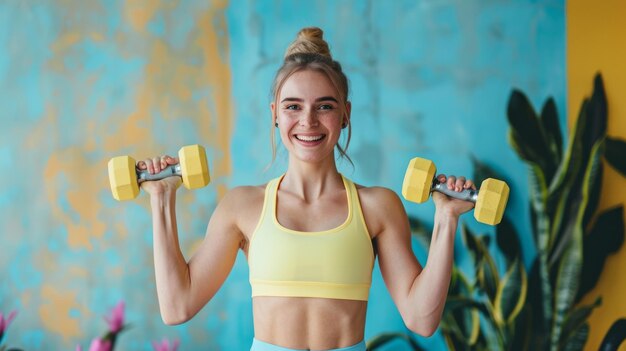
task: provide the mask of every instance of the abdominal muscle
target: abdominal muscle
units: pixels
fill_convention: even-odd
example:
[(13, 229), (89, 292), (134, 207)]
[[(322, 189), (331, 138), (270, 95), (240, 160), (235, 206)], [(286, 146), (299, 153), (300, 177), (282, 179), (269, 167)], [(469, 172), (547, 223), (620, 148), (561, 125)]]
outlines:
[(253, 298), (253, 306), (255, 337), (257, 340), (283, 347), (295, 349), (316, 350), (327, 350), (352, 346), (363, 340), (367, 302), (363, 301), (320, 298), (276, 297), (257, 296)]

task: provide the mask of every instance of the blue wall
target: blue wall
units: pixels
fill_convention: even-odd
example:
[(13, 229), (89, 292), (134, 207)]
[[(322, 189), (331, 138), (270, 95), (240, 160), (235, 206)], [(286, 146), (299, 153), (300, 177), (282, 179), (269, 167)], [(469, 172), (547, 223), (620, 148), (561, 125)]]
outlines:
[[(207, 146), (212, 170), (212, 185), (194, 192), (179, 190), (178, 211), (182, 250), (188, 258), (203, 236), (212, 208), (228, 188), (243, 184), (262, 184), (284, 170), (286, 154), (279, 146), (278, 160), (266, 171), (271, 158), (269, 107), (271, 81), (286, 48), (301, 27), (313, 25), (323, 28), (335, 58), (341, 62), (351, 82), (353, 137), (348, 151), (356, 167), (344, 162), (339, 165), (343, 173), (364, 185), (382, 185), (399, 192), (408, 160), (418, 155), (434, 160), (441, 172), (471, 175), (471, 154), (507, 176), (513, 192), (507, 210), (520, 220), (514, 222), (521, 234), (527, 264), (532, 257), (532, 238), (528, 224), (526, 170), (507, 143), (506, 103), (512, 87), (521, 88), (538, 107), (547, 96), (554, 96), (565, 127), (565, 6), (563, 1), (186, 1), (123, 2), (119, 1), (27, 1), (0, 2), (0, 165), (5, 170), (0, 177), (0, 311), (20, 310), (4, 343), (26, 349), (71, 349), (79, 343), (85, 346), (107, 328), (102, 316), (121, 299), (125, 300), (131, 329), (120, 336), (118, 349), (151, 350), (150, 342), (165, 337), (181, 339), (182, 349), (246, 350), (253, 336), (248, 268), (242, 253), (222, 290), (193, 320), (179, 327), (164, 326), (158, 314), (152, 264), (152, 239), (148, 198), (143, 195), (136, 201), (121, 203), (111, 199), (105, 165), (110, 157), (122, 154), (144, 157), (160, 153), (174, 153), (183, 145), (197, 143)], [(369, 306), (366, 339), (385, 331), (405, 330), (376, 268)], [(406, 204), (407, 212), (431, 224), (433, 204)], [(430, 349), (442, 347), (441, 335), (419, 340)], [(479, 233), (491, 231), (468, 215), (462, 219)], [(426, 263), (426, 249), (416, 241), (413, 248), (420, 261)], [(386, 350), (402, 349), (402, 344), (394, 344)]]

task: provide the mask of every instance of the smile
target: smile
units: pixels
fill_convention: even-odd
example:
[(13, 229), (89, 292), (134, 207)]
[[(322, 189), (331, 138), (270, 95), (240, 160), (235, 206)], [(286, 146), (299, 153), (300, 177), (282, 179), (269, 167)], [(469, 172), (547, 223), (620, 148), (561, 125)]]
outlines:
[(297, 134), (293, 136), (297, 139), (297, 140), (305, 142), (314, 142), (322, 140), (324, 137), (325, 139), (325, 135), (299, 135)]

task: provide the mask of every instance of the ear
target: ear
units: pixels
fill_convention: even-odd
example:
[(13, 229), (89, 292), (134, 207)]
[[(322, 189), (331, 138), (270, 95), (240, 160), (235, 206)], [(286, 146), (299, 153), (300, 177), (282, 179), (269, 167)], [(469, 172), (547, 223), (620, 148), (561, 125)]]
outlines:
[(348, 100), (345, 104), (345, 112), (344, 119), (342, 122), (342, 124), (348, 125), (350, 121), (351, 111), (351, 102), (349, 101)]
[(272, 125), (273, 125), (277, 122), (276, 119), (276, 107), (274, 102), (273, 101), (270, 105), (271, 114), (272, 118)]

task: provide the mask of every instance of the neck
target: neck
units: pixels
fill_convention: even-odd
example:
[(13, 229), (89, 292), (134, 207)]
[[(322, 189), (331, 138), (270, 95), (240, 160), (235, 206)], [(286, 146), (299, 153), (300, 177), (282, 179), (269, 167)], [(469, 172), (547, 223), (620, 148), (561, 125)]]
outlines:
[(342, 178), (337, 169), (334, 158), (318, 163), (312, 163), (290, 160), (288, 169), (281, 183), (280, 188), (290, 192), (300, 197), (306, 201), (318, 198), (330, 191), (335, 191), (344, 187)]

